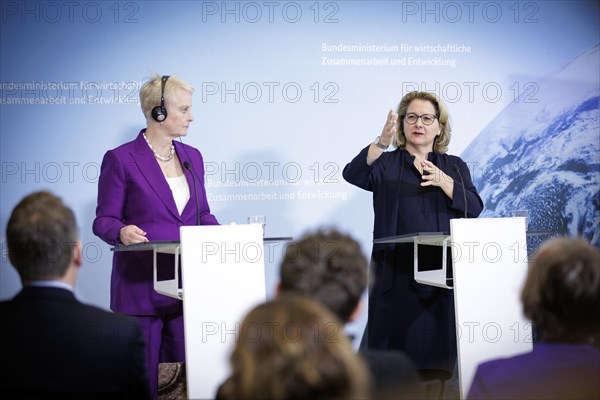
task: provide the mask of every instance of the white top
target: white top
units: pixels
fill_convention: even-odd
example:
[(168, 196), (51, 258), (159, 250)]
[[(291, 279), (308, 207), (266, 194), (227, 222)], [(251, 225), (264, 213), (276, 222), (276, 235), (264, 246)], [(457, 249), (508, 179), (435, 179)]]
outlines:
[(166, 179), (169, 185), (173, 195), (179, 214), (181, 215), (190, 197), (190, 193), (189, 188), (185, 174), (180, 175), (182, 176), (172, 178), (168, 177)]

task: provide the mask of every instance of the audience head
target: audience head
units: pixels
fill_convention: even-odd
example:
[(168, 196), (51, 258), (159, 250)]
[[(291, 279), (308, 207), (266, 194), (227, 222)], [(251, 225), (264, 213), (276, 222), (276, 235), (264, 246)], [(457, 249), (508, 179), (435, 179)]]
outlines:
[(61, 199), (46, 191), (39, 191), (31, 194), (22, 199), (12, 212), (7, 225), (6, 232), (9, 259), (19, 274), (23, 282), (56, 279), (63, 277), (72, 263), (80, 264), (81, 258), (78, 230), (74, 213), (63, 203)]
[(305, 296), (293, 295), (282, 295), (251, 310), (242, 323), (236, 345), (231, 357), (232, 374), (220, 390), (218, 398), (229, 399), (279, 399), (283, 400), (306, 399), (342, 399), (366, 397), (368, 388), (368, 373), (361, 359), (355, 354), (339, 320), (321, 305)]
[[(143, 84), (140, 90), (140, 102), (143, 113), (148, 121), (152, 120), (151, 112), (154, 107), (161, 105), (162, 81), (162, 76), (157, 74), (153, 74), (150, 79)], [(191, 94), (193, 93), (194, 89), (191, 85), (174, 75), (168, 78), (165, 84), (164, 92), (165, 108), (173, 98), (176, 89), (180, 89)]]
[(349, 236), (334, 229), (322, 230), (306, 233), (301, 239), (289, 245), (286, 250), (280, 269), (280, 293), (300, 293), (315, 299), (325, 306), (344, 322), (348, 322), (359, 303), (362, 294), (366, 288), (368, 273), (368, 262), (361, 250), (359, 243)]
[(597, 336), (600, 330), (600, 319), (596, 316), (600, 315), (600, 251), (580, 238), (555, 238), (542, 244), (531, 263), (521, 296), (524, 313), (541, 330), (542, 340), (546, 341), (581, 342), (587, 341)]

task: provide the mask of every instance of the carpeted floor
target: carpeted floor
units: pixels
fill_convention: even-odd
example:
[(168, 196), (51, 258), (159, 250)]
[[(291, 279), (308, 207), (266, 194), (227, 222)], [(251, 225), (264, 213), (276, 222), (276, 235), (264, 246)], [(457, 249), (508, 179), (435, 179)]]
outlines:
[(186, 400), (187, 398), (186, 378), (185, 363), (160, 363), (159, 366), (158, 389), (158, 400)]

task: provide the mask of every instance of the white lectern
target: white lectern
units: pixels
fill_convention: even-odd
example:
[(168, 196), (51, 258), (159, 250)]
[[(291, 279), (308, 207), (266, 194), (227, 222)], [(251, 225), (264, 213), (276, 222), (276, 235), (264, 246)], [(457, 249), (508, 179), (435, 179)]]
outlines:
[[(374, 240), (374, 243), (414, 243), (415, 253), (414, 260), (415, 278), (417, 282), (454, 290), (460, 393), (462, 400), (466, 397), (478, 364), (484, 361), (531, 351), (533, 345), (531, 324), (521, 313), (520, 292), (526, 276), (528, 264), (526, 241), (526, 218), (509, 218), (454, 219), (450, 221), (450, 233), (418, 233)], [(417, 247), (421, 244), (440, 246), (442, 253), (442, 264), (438, 270), (419, 271)], [(447, 247), (451, 249), (453, 276), (449, 277), (446, 270)]]
[[(254, 306), (266, 301), (264, 250), (263, 242), (292, 240), (292, 237), (263, 238), (262, 225), (216, 225), (212, 226), (186, 226), (180, 228), (181, 241), (159, 241), (114, 247), (113, 251), (154, 251), (154, 285), (156, 292), (183, 300), (184, 305), (187, 395), (189, 399), (214, 398), (218, 386), (229, 375), (229, 357), (238, 333), (238, 329), (245, 314)], [(175, 278), (157, 282), (156, 266), (157, 253), (173, 254), (175, 258)], [(182, 289), (179, 281), (179, 255), (181, 259)]]

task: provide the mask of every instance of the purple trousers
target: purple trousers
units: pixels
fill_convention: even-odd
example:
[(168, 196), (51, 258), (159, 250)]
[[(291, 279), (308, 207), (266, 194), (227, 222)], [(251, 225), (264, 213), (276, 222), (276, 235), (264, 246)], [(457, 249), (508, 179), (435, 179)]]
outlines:
[(185, 356), (184, 325), (183, 320), (183, 302), (175, 313), (155, 316), (136, 316), (140, 325), (146, 346), (146, 364), (149, 382), (153, 399), (158, 399), (158, 365), (162, 362), (185, 362)]

